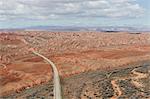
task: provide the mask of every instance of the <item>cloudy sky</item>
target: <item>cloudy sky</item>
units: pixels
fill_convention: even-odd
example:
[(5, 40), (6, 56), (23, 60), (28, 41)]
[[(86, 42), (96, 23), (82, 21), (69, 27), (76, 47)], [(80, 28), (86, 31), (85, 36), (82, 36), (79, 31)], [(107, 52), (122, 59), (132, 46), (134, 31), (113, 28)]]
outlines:
[(55, 25), (64, 26), (68, 26), (72, 25), (77, 26), (146, 26), (150, 27), (150, 0), (0, 0), (0, 28), (9, 28), (24, 27), (33, 26), (44, 25), (48, 25), (57, 26)]

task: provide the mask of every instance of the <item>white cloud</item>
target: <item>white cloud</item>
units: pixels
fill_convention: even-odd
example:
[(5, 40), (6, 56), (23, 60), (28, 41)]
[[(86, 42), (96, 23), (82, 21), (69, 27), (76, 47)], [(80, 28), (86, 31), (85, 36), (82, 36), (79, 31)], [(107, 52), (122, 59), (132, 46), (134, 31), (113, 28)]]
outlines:
[(112, 18), (121, 17), (138, 17), (142, 15), (144, 11), (144, 10), (140, 5), (136, 3), (136, 0), (1, 0), (0, 3), (0, 20), (8, 20), (17, 19), (15, 20), (22, 19), (35, 19), (39, 20), (48, 19), (59, 18), (78, 17), (83, 17), (81, 16), (88, 17), (114, 17)]

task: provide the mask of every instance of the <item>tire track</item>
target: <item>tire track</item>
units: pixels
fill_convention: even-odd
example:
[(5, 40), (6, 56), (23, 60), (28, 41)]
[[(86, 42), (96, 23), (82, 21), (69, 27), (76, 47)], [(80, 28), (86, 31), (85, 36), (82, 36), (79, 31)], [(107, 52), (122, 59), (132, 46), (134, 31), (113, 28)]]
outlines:
[(117, 85), (117, 81), (120, 80), (125, 80), (129, 78), (126, 77), (122, 77), (124, 78), (120, 78), (112, 80), (111, 82), (114, 92), (114, 96), (110, 98), (113, 99), (118, 99), (123, 93), (119, 85), (118, 83)]
[[(111, 98), (111, 99), (115, 99), (119, 98), (122, 94), (122, 92), (119, 86), (116, 82), (118, 81), (116, 80), (112, 80), (111, 83), (113, 87), (114, 92), (114, 96), (112, 97)], [(116, 95), (116, 93), (117, 93), (117, 94)]]
[(111, 97), (111, 99), (118, 99), (123, 93), (119, 85), (119, 84), (116, 83), (120, 80), (126, 80), (131, 79), (131, 83), (137, 87), (138, 88), (140, 88), (144, 86), (144, 85), (139, 82), (140, 79), (147, 78), (148, 76), (148, 74), (142, 73), (135, 71), (138, 69), (136, 68), (131, 71), (132, 75), (135, 75), (130, 77), (126, 77), (118, 78), (118, 77), (113, 80), (111, 80), (111, 82), (114, 92), (114, 96)]
[(149, 77), (148, 76), (148, 75), (144, 73), (140, 73), (135, 70), (137, 69), (134, 69), (130, 72), (134, 73), (132, 74), (137, 76), (133, 77), (132, 76), (132, 81), (131, 82), (138, 88), (145, 86), (144, 85), (138, 81), (141, 79)]

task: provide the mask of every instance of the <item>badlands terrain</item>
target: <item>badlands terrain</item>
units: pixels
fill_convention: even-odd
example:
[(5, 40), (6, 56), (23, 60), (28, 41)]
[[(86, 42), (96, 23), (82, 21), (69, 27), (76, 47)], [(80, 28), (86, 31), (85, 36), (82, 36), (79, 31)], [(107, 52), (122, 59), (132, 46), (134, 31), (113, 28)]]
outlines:
[(150, 34), (146, 33), (110, 32), (56, 32), (34, 31), (17, 31), (15, 32), (0, 32), (0, 99), (51, 99), (53, 96), (53, 84), (52, 80), (53, 74), (52, 70), (49, 64), (45, 62), (42, 58), (34, 55), (29, 49), (32, 48), (41, 54), (53, 61), (57, 67), (61, 78), (62, 91), (64, 99), (130, 99), (150, 99)]

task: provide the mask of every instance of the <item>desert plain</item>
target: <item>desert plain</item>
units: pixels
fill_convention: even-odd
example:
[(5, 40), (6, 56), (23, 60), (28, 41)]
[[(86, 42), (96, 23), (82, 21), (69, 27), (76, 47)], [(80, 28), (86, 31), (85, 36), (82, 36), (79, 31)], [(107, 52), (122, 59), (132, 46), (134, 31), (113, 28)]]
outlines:
[(62, 91), (62, 95), (64, 99), (146, 99), (150, 98), (150, 33), (140, 33), (118, 32), (57, 32), (35, 31), (16, 31), (12, 32), (0, 32), (0, 99), (51, 99), (53, 96), (53, 72), (49, 64), (39, 57), (33, 54), (29, 49), (32, 48), (41, 54), (48, 58), (54, 62), (58, 69), (61, 80)]

